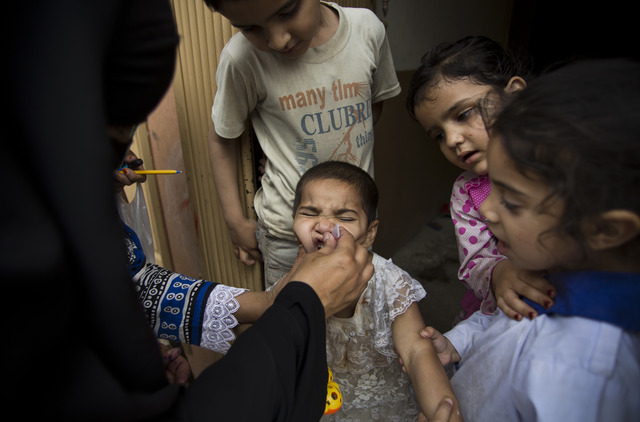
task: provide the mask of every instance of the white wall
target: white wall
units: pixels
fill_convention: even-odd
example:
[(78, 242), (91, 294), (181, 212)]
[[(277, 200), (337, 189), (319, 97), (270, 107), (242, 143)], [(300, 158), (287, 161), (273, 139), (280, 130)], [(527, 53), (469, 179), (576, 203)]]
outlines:
[(397, 71), (414, 70), (418, 67), (420, 58), (427, 50), (443, 41), (454, 41), (467, 35), (485, 35), (505, 45), (508, 37), (509, 25), (513, 0), (390, 0), (387, 15), (383, 17), (381, 0), (377, 0), (377, 13), (380, 18), (387, 26), (390, 45), (394, 59), (394, 63)]

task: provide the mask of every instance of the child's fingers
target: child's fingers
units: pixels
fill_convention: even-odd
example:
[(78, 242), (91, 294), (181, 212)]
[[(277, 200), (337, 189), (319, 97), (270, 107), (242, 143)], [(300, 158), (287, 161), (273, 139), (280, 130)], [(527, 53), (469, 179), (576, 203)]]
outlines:
[[(520, 320), (524, 317), (529, 319), (533, 319), (538, 316), (538, 313), (529, 305), (522, 300), (519, 295), (512, 290), (506, 292), (503, 296), (497, 299), (497, 303), (499, 307), (505, 314), (514, 319)], [(534, 302), (539, 303), (537, 300), (532, 299), (531, 295), (538, 298), (540, 294), (536, 289), (535, 293), (532, 289), (522, 296), (526, 296), (529, 294), (528, 298)], [(548, 297), (542, 295), (543, 297), (540, 301), (541, 306), (546, 307), (550, 306), (552, 302)]]
[(523, 291), (517, 292), (544, 307), (544, 303), (539, 302), (537, 299), (544, 300), (544, 299), (553, 300), (555, 297), (555, 288), (548, 280), (537, 273), (529, 272), (524, 272), (519, 275), (519, 278), (523, 283), (522, 287)]
[(255, 260), (251, 255), (251, 254), (242, 248), (237, 246), (234, 249), (235, 254), (238, 259), (243, 263), (248, 266), (250, 266), (254, 265), (256, 261)]
[(548, 288), (546, 293), (538, 289), (527, 284), (523, 284), (520, 288), (518, 292), (518, 296), (525, 297), (530, 300), (545, 308), (549, 308), (553, 303), (552, 296), (554, 291), (552, 286)]
[(428, 326), (426, 327), (420, 331), (420, 336), (426, 339), (432, 338), (436, 331), (432, 326)]
[(553, 297), (555, 297), (555, 290), (552, 284), (538, 273), (523, 271), (518, 271), (516, 277), (511, 279), (510, 285), (503, 285), (501, 289), (496, 289), (496, 298), (498, 306), (505, 314), (514, 319), (519, 320), (523, 317), (530, 319), (535, 318), (538, 314), (533, 308), (521, 299), (523, 297), (545, 308), (549, 308), (553, 303)]
[[(430, 422), (444, 422), (449, 421), (452, 414), (454, 405), (453, 404), (453, 400), (447, 397), (446, 396), (439, 404), (432, 418), (427, 421)], [(426, 419), (421, 420), (427, 420)]]
[(428, 326), (420, 331), (420, 336), (425, 339), (431, 340), (434, 349), (442, 365), (445, 366), (449, 364), (457, 353), (457, 352), (450, 342), (443, 334), (433, 327)]
[(518, 321), (522, 319), (523, 315), (527, 315), (531, 312), (535, 311), (525, 303), (519, 299), (515, 293), (511, 290), (503, 295), (497, 298), (497, 304), (500, 309), (509, 317)]
[(402, 368), (402, 370), (404, 373), (408, 373), (407, 372), (406, 368), (403, 363), (402, 358), (400, 358), (399, 356), (398, 361)]
[(523, 301), (520, 297), (524, 297), (533, 302), (547, 309), (553, 304), (553, 297), (555, 297), (555, 289), (547, 280), (534, 273), (525, 272), (519, 275), (520, 283), (514, 285), (515, 289), (510, 295), (508, 291), (504, 296), (506, 304), (518, 313), (530, 319), (536, 318), (537, 313), (534, 309)]

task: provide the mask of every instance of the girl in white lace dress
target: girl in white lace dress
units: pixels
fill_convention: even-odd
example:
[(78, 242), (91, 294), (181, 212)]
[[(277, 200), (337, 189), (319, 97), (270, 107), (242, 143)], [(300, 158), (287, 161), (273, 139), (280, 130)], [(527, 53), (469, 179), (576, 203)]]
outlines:
[[(430, 344), (421, 344), (419, 330), (425, 326), (417, 304), (426, 294), (419, 282), (388, 260), (370, 253), (375, 272), (366, 289), (358, 300), (327, 320), (327, 361), (343, 396), (343, 406), (337, 413), (323, 416), (322, 421), (415, 421), (420, 410), (429, 418), (445, 395), (455, 399), (445, 372)], [(366, 172), (348, 163), (329, 161), (313, 167), (304, 174), (298, 184), (295, 196), (293, 229), (300, 243), (308, 253), (320, 249), (326, 236), (339, 235), (338, 230), (347, 230), (365, 247), (371, 247), (376, 236), (378, 224), (376, 213), (378, 194), (374, 181)], [(398, 360), (400, 356), (407, 370), (405, 375)]]

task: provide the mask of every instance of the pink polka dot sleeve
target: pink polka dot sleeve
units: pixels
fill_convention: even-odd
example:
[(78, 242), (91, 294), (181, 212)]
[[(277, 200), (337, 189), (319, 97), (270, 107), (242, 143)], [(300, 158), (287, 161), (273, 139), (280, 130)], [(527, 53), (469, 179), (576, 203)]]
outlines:
[(451, 215), (457, 240), (460, 263), (458, 277), (467, 288), (473, 291), (474, 295), (481, 300), (480, 310), (485, 313), (493, 313), (496, 309), (496, 303), (490, 287), (491, 276), (495, 264), (505, 258), (498, 251), (494, 240), (478, 209), (490, 192), (491, 186), (487, 176), (479, 176), (469, 172), (463, 172), (454, 184), (451, 197), (450, 207)]

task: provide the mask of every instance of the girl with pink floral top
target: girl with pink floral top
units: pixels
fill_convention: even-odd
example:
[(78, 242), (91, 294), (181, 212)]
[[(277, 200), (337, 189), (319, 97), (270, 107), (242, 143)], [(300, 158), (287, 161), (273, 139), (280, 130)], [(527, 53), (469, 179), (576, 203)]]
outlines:
[(493, 313), (496, 308), (495, 298), (490, 288), (491, 277), (495, 264), (504, 258), (497, 250), (496, 246), (482, 216), (478, 210), (482, 203), (491, 191), (490, 181), (486, 175), (478, 175), (469, 171), (465, 171), (455, 180), (450, 202), (450, 209), (458, 243), (459, 255), (461, 266), (457, 276), (467, 285), (468, 289), (461, 302), (461, 310), (454, 323), (466, 318), (479, 309), (488, 314)]
[(489, 140), (485, 125), (488, 107), (501, 97), (526, 88), (525, 69), (495, 41), (481, 36), (470, 36), (455, 42), (440, 44), (423, 56), (421, 65), (412, 78), (407, 98), (408, 111), (426, 130), (428, 137), (436, 141), (447, 160), (464, 170), (454, 184), (451, 197), (450, 209), (458, 244), (460, 264), (458, 276), (468, 289), (461, 302), (461, 310), (455, 322), (465, 319), (478, 310), (490, 315), (499, 307), (508, 315), (519, 321), (523, 316), (533, 319), (538, 313), (522, 300), (523, 296), (545, 307), (551, 306), (555, 294), (552, 286), (538, 274), (517, 270), (498, 252), (495, 241), (485, 222), (485, 218), (478, 210), (491, 191), (491, 184), (487, 174), (486, 150)]

